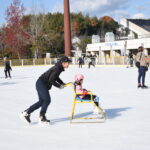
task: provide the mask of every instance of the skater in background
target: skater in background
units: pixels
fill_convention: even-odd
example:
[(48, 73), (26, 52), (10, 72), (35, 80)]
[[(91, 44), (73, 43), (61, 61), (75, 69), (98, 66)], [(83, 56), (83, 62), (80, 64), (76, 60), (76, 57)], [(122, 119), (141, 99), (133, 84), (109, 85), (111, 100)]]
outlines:
[(128, 58), (129, 57), (130, 68), (131, 67), (133, 67), (133, 54), (130, 50), (129, 54)]
[(82, 68), (82, 66), (84, 62), (83, 63), (83, 59), (84, 58), (80, 57), (78, 59), (79, 64), (79, 68)]
[(10, 61), (6, 58), (4, 58), (4, 68), (5, 78), (8, 78), (8, 75), (10, 79), (11, 78), (11, 74), (10, 71), (12, 71), (11, 64), (10, 66)]
[[(148, 62), (146, 57), (143, 51), (144, 51), (144, 49), (141, 45), (138, 49), (138, 52), (136, 57), (136, 61), (140, 63), (140, 65), (138, 69), (138, 88), (141, 88), (139, 87), (143, 88), (147, 88), (149, 87), (145, 85), (145, 80), (146, 72), (148, 69), (148, 65), (147, 67)], [(141, 82), (141, 78), (142, 80), (142, 85)]]
[(87, 60), (88, 62), (88, 68), (92, 67), (91, 66), (95, 67), (94, 58), (91, 56), (89, 56)]
[(48, 107), (51, 101), (51, 97), (50, 96), (49, 91), (53, 85), (58, 88), (63, 89), (65, 84), (59, 77), (59, 76), (64, 70), (64, 69), (69, 67), (69, 64), (71, 61), (68, 57), (64, 56), (57, 62), (57, 64), (51, 68), (39, 77), (39, 78), (36, 83), (36, 89), (38, 94), (39, 100), (39, 101), (32, 105), (27, 109), (23, 112), (21, 113), (20, 117), (26, 121), (28, 123), (32, 122), (31, 121), (30, 118), (31, 113), (40, 108), (41, 108), (40, 114), (39, 117), (39, 123), (47, 123), (51, 121), (49, 119), (48, 121), (45, 115)]
[[(82, 88), (83, 80), (84, 80), (84, 76), (82, 74), (79, 74), (75, 75), (75, 83), (74, 81), (75, 91), (77, 93), (81, 93), (81, 94), (77, 96), (81, 99), (83, 99), (86, 100), (84, 99), (90, 100), (91, 99), (91, 95), (89, 93), (88, 95), (88, 90)], [(99, 107), (99, 97), (95, 95), (93, 95), (93, 98), (92, 96), (94, 103), (97, 104), (95, 105)], [(93, 110), (94, 113), (99, 113), (98, 109), (95, 107)]]
[(127, 68), (132, 67), (133, 67), (133, 59), (134, 61), (133, 57), (133, 53), (130, 51), (127, 57), (128, 58), (127, 63)]

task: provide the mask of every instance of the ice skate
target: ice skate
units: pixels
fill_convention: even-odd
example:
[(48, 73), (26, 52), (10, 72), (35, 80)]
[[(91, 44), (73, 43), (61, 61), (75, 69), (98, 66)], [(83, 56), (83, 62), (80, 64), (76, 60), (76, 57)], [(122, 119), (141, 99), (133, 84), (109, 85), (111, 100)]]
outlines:
[(101, 119), (105, 117), (104, 116), (100, 111), (99, 109), (95, 107), (93, 110), (93, 114), (97, 116), (97, 117)]
[(93, 114), (97, 115), (101, 113), (99, 111), (98, 108), (94, 107), (93, 112)]
[(148, 86), (144, 85), (142, 85), (141, 88), (144, 89), (148, 89)]
[(30, 114), (29, 114), (25, 111), (21, 113), (20, 116), (21, 119), (28, 124), (32, 123), (31, 122), (30, 118)]
[(45, 115), (43, 115), (39, 117), (39, 124), (49, 124), (50, 122), (51, 121), (47, 119)]
[(141, 84), (138, 84), (137, 88), (141, 88), (142, 87)]

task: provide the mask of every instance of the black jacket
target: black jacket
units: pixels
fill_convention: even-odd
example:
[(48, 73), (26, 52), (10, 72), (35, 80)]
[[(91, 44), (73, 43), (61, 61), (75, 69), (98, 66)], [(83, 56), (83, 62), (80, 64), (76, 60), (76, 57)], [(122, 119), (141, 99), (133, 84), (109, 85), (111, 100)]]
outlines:
[(6, 61), (4, 62), (5, 66), (5, 70), (12, 70), (11, 65), (10, 67), (10, 62), (8, 61)]
[(64, 72), (64, 69), (61, 63), (59, 61), (58, 63), (43, 74), (38, 78), (41, 79), (46, 85), (48, 89), (51, 89), (52, 85), (56, 86), (56, 87), (60, 88), (61, 85), (64, 84), (63, 82), (59, 77), (60, 74), (63, 70)]
[(80, 57), (78, 60), (78, 61), (81, 65), (83, 63), (83, 59)]

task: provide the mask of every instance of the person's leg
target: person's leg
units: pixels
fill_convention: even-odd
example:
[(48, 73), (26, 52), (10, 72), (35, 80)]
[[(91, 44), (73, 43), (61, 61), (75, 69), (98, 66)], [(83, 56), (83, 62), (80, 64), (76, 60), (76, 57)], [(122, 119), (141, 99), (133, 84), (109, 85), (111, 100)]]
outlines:
[(88, 63), (88, 68), (90, 68), (90, 63)]
[(131, 59), (131, 67), (133, 67), (133, 59)]
[(44, 91), (42, 92), (44, 93), (40, 93), (43, 100), (42, 106), (40, 107), (42, 107), (40, 112), (40, 116), (44, 116), (46, 114), (47, 110), (48, 107), (51, 101), (50, 95), (48, 90), (46, 90)]
[(87, 94), (83, 96), (85, 97), (81, 98), (85, 100), (90, 100), (91, 99), (91, 95), (89, 94)]
[(146, 74), (145, 67), (142, 67), (142, 86), (146, 85), (145, 84), (145, 76)]
[(30, 106), (27, 110), (26, 110), (28, 114), (30, 114), (41, 107), (43, 102), (43, 99), (40, 93), (43, 92), (44, 87), (43, 89), (43, 83), (42, 82), (38, 80), (36, 83), (36, 88), (38, 95), (39, 101)]
[(130, 61), (128, 57), (127, 62), (127, 69), (129, 66)]
[(38, 94), (39, 100), (39, 101), (28, 108), (28, 109), (21, 113), (20, 117), (21, 115), (21, 119), (22, 118), (28, 123), (32, 122), (31, 121), (30, 118), (30, 114), (36, 110), (41, 107), (44, 102), (44, 100), (45, 100), (43, 95), (45, 94), (45, 91), (48, 92), (48, 90), (44, 83), (42, 82), (44, 81), (38, 80), (37, 79), (36, 85), (36, 89)]
[(95, 95), (93, 95), (93, 100), (97, 107), (98, 105), (99, 107), (99, 97)]
[(142, 86), (141, 85), (142, 70), (141, 67), (138, 69), (138, 87)]
[(29, 115), (30, 114), (41, 107), (42, 105), (42, 101), (39, 97), (39, 101), (30, 106), (26, 111)]
[[(99, 106), (99, 99), (95, 94), (94, 96), (93, 94), (92, 99), (97, 106)], [(88, 94), (86, 95), (81, 99), (87, 100), (91, 100), (91, 96), (92, 95)]]
[[(95, 95), (93, 95), (93, 100), (96, 106), (95, 105), (93, 111), (94, 114), (100, 114), (100, 112), (98, 108), (99, 107), (99, 97)], [(97, 107), (96, 107), (97, 106)]]
[(131, 57), (129, 60), (130, 68), (131, 66)]
[(7, 70), (3, 71), (5, 72), (5, 78), (9, 77), (7, 75)]
[(90, 68), (92, 64), (92, 63), (91, 61), (90, 64)]
[(79, 63), (79, 68), (81, 68), (81, 63)]
[(93, 67), (95, 67), (95, 65), (96, 64), (92, 63)]
[[(92, 96), (92, 99), (94, 102), (96, 106), (94, 106), (93, 110), (94, 114), (98, 114), (99, 113), (99, 111), (97, 107), (99, 107), (99, 97), (95, 95)], [(84, 100), (91, 100), (91, 95), (90, 94), (85, 95), (82, 99), (84, 99)], [(96, 106), (98, 106), (96, 107)]]
[(8, 70), (8, 73), (10, 79), (11, 77), (10, 70)]

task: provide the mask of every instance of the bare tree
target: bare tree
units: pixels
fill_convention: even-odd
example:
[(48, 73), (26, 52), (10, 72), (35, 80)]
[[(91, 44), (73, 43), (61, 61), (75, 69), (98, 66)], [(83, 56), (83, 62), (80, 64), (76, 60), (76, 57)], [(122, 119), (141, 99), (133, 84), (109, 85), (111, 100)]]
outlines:
[(37, 58), (38, 58), (40, 50), (39, 48), (38, 39), (39, 35), (40, 37), (43, 36), (42, 31), (43, 31), (43, 27), (45, 19), (45, 11), (44, 6), (41, 1), (39, 2), (41, 2), (40, 5), (42, 9), (43, 10), (38, 10), (37, 6), (34, 2), (33, 0), (33, 2), (31, 16), (30, 26), (32, 38), (33, 48), (32, 48), (34, 52), (34, 57)]

